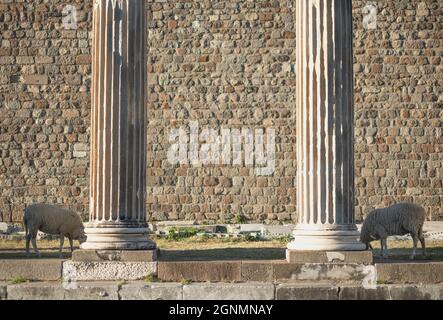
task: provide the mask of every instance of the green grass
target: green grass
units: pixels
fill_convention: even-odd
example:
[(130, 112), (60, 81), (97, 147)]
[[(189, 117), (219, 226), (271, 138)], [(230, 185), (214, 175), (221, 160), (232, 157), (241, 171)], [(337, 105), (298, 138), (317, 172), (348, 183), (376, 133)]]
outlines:
[(200, 234), (201, 230), (197, 228), (187, 227), (182, 227), (176, 228), (178, 227), (174, 227), (169, 229), (168, 234), (166, 237), (167, 240), (172, 241), (179, 241), (182, 239), (190, 238), (196, 236), (199, 232)]
[(192, 283), (192, 281), (188, 279), (183, 279), (179, 282), (183, 285), (188, 285)]
[(12, 284), (21, 284), (25, 283), (30, 282), (30, 280), (21, 276), (19, 276), (11, 278), (9, 282)]
[[(164, 252), (162, 254), (169, 259), (182, 254), (185, 256), (195, 252), (196, 257), (200, 253), (215, 259), (220, 259), (224, 256), (234, 259), (239, 259), (246, 256), (250, 258), (277, 259), (284, 259), (284, 250), (291, 239), (290, 237), (283, 237), (271, 240), (263, 240), (252, 237), (226, 237), (222, 238), (197, 235), (191, 236), (195, 231), (196, 228), (186, 228), (185, 233), (186, 237), (181, 236), (168, 238), (155, 236), (150, 236)], [(0, 240), (0, 259), (25, 259), (25, 241), (19, 240)], [(412, 249), (412, 241), (388, 241), (389, 255), (398, 259), (408, 259)], [(443, 261), (443, 240), (428, 240), (426, 243), (428, 250), (428, 256), (425, 260), (438, 261)], [(59, 242), (55, 240), (51, 241), (47, 240), (39, 240), (38, 245), (43, 258), (59, 258), (58, 250)], [(375, 256), (380, 254), (379, 242), (373, 242)], [(417, 251), (416, 260), (422, 260), (421, 251), (420, 246)], [(37, 259), (35, 255), (31, 254), (31, 259)], [(68, 253), (65, 258), (70, 258)], [(172, 256), (170, 252), (174, 252)]]
[(150, 283), (160, 282), (160, 281), (157, 275), (155, 274), (151, 274), (147, 276), (146, 276), (144, 280), (145, 282)]

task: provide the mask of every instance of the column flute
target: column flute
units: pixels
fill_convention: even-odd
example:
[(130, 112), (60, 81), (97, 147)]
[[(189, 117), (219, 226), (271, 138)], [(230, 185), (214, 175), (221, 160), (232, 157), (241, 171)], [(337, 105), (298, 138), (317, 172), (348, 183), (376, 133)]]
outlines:
[(354, 217), (354, 146), (353, 65), (352, 0), (297, 0), (297, 104), (296, 108), (297, 126), (297, 209), (299, 216), (299, 223), (294, 232), (294, 241), (288, 245), (289, 251), (349, 251), (365, 250), (365, 246), (359, 242), (359, 236)]
[(90, 185), (90, 211), (89, 222), (86, 226), (87, 241), (80, 248), (91, 250), (150, 250), (156, 247), (155, 243), (148, 239), (148, 228), (146, 220), (146, 115), (147, 78), (146, 57), (146, 13), (144, 0), (94, 0), (93, 9), (93, 61), (92, 100), (91, 149)]

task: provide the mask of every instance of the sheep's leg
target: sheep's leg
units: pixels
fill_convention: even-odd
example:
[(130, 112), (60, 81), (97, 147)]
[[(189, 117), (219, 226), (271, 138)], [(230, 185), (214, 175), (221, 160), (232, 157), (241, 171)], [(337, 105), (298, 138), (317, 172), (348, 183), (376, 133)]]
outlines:
[(375, 231), (377, 236), (380, 240), (381, 244), (381, 254), (383, 258), (387, 258), (388, 257), (388, 253), (387, 250), (388, 250), (387, 246), (387, 242), (388, 234), (384, 227), (382, 225), (378, 224), (375, 227)]
[(388, 258), (388, 251), (387, 242), (387, 238), (383, 238), (379, 241), (381, 241), (381, 245), (382, 257), (384, 258)]
[(71, 254), (74, 250), (73, 249), (73, 240), (71, 236), (68, 237), (69, 241), (71, 250)]
[(422, 253), (425, 258), (427, 255), (425, 241), (423, 233), (423, 231), (424, 230), (420, 229), (419, 234), (418, 236), (421, 244), (422, 249)]
[(30, 233), (29, 232), (26, 236), (26, 257), (29, 257), (30, 253), (29, 251), (30, 247), (31, 237), (32, 237)]
[(423, 236), (422, 235), (419, 239), (420, 243), (421, 243), (422, 251), (422, 255), (425, 257), (427, 257), (427, 252), (426, 247), (425, 240)]
[(415, 235), (412, 235), (413, 243), (413, 248), (412, 253), (410, 257), (411, 261), (412, 260), (415, 258), (417, 245), (418, 239), (417, 240), (417, 235), (413, 234)]
[(33, 231), (31, 237), (32, 237), (31, 240), (33, 248), (35, 252), (40, 259), (41, 255), (41, 254), (38, 249), (37, 246), (36, 242), (37, 238), (37, 231)]
[(59, 253), (61, 259), (63, 255), (64, 236), (63, 234), (60, 234), (60, 246)]
[(380, 257), (383, 258), (384, 248), (384, 244), (382, 239), (380, 239), (380, 246), (381, 250), (380, 253)]

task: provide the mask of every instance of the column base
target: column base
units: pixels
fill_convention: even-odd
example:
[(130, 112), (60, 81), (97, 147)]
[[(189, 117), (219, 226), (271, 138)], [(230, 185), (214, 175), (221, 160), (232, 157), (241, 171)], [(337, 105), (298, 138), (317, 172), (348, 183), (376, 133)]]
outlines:
[(87, 241), (80, 246), (81, 249), (86, 250), (152, 250), (156, 249), (156, 243), (148, 238), (149, 231), (148, 228), (115, 227), (86, 227), (85, 232), (87, 236)]
[(360, 233), (356, 230), (310, 230), (296, 229), (293, 234), (295, 239), (286, 247), (291, 251), (365, 251), (367, 246), (359, 241)]
[(148, 250), (87, 250), (81, 249), (83, 250), (75, 250), (72, 255), (72, 261), (79, 262), (141, 262), (152, 262), (157, 261), (158, 255), (158, 249)]

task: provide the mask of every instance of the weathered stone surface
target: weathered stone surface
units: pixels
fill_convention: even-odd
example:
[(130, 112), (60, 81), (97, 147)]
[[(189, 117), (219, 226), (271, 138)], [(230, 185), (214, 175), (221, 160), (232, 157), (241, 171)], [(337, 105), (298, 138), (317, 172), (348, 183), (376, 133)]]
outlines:
[(4, 259), (0, 261), (0, 280), (9, 280), (18, 277), (22, 277), (29, 280), (52, 281), (61, 279), (62, 273), (62, 266), (63, 260), (55, 259)]
[(70, 283), (64, 282), (62, 285), (65, 290), (64, 293), (64, 300), (118, 300), (119, 298), (118, 294), (119, 288), (118, 284), (114, 282), (108, 283), (93, 282), (81, 283)]
[(82, 283), (38, 282), (15, 285), (8, 285), (7, 290), (7, 296), (8, 300), (119, 300), (118, 292), (119, 286), (115, 283), (94, 283), (96, 282)]
[(8, 224), (3, 222), (0, 222), (0, 233), (7, 233), (9, 228), (8, 229)]
[(146, 250), (124, 251), (116, 251), (108, 250), (110, 251), (90, 250), (75, 250), (72, 256), (72, 261), (81, 261), (90, 262), (109, 261), (132, 262), (149, 262), (156, 261), (157, 257), (157, 250)]
[(274, 270), (273, 263), (268, 261), (243, 261), (241, 267), (241, 271), (242, 281), (247, 282), (272, 282), (274, 279)]
[(23, 81), (25, 84), (32, 85), (46, 85), (49, 83), (49, 79), (47, 75), (26, 75), (23, 77)]
[(7, 297), (7, 284), (5, 283), (0, 283), (0, 300), (5, 300)]
[(151, 284), (141, 283), (132, 283), (130, 284), (124, 284), (120, 289), (119, 293), (121, 300), (182, 300), (183, 296), (183, 287), (181, 284), (171, 283), (155, 283)]
[(339, 298), (341, 300), (390, 300), (389, 288), (386, 286), (378, 286), (372, 289), (370, 288), (364, 288), (360, 286), (350, 287), (340, 287)]
[(158, 278), (164, 281), (174, 281), (179, 282), (183, 280), (190, 280), (196, 282), (214, 281), (215, 282), (226, 282), (241, 281), (241, 262), (220, 261), (212, 262), (207, 261), (187, 262), (170, 262), (160, 261), (158, 264)]
[(348, 264), (300, 264), (274, 263), (274, 277), (276, 281), (299, 280), (308, 281), (331, 280), (338, 280), (355, 281), (359, 283), (372, 284), (376, 284), (376, 271), (374, 266), (370, 265)]
[(373, 264), (373, 255), (371, 251), (342, 251), (338, 252), (310, 251), (297, 251), (287, 250), (287, 259), (289, 263), (322, 263), (355, 264)]
[(183, 300), (257, 300), (274, 300), (274, 284), (268, 284), (238, 283), (240, 284), (197, 284), (185, 285), (183, 288)]
[(441, 300), (443, 296), (443, 285), (381, 285), (374, 288), (366, 288), (341, 284), (336, 285), (328, 283), (317, 282), (313, 283), (308, 282), (295, 284), (249, 283), (230, 284), (224, 283), (217, 284), (199, 283), (184, 286), (177, 283), (156, 283), (148, 284), (140, 282), (123, 283), (111, 282), (62, 282), (40, 282), (15, 285), (0, 284), (0, 299), (17, 300), (146, 300), (271, 300), (368, 300)]
[(63, 263), (63, 279), (66, 281), (102, 281), (125, 280), (140, 280), (150, 275), (157, 273), (157, 262), (82, 262), (68, 261)]
[(284, 236), (289, 236), (291, 235), (294, 228), (295, 227), (291, 224), (288, 224), (284, 225), (262, 225), (262, 235), (266, 238), (271, 238), (279, 236), (283, 237)]
[(14, 285), (8, 285), (7, 290), (7, 299), (10, 300), (63, 300), (65, 296), (65, 291), (60, 283), (50, 283), (44, 282), (40, 283), (39, 282), (35, 283), (29, 283)]
[(437, 285), (431, 286), (423, 285), (425, 286), (409, 285), (394, 285), (389, 287), (390, 298), (393, 300), (439, 300), (443, 299), (443, 285)]
[(429, 262), (427, 263), (380, 263), (376, 264), (377, 274), (378, 280), (384, 283), (423, 283), (428, 284), (443, 283), (443, 262)]
[(339, 288), (334, 286), (328, 285), (307, 284), (303, 285), (293, 285), (283, 284), (277, 286), (276, 291), (276, 300), (338, 300)]

